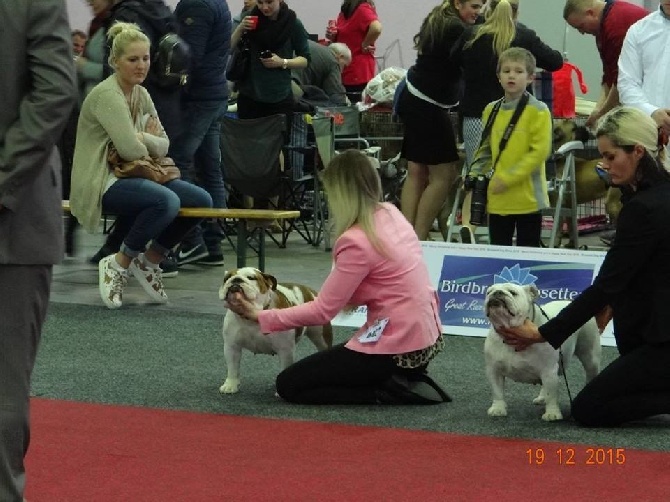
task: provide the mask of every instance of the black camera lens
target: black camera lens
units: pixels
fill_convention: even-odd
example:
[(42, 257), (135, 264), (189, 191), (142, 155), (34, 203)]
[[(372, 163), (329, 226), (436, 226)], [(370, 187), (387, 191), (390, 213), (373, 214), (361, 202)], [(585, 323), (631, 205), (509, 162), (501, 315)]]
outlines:
[(470, 178), (472, 183), (471, 213), (470, 216), (470, 224), (477, 226), (481, 226), (485, 225), (486, 217), (486, 213), (487, 191), (489, 180), (486, 176), (481, 175), (475, 178)]
[(264, 59), (268, 59), (272, 57), (272, 52), (269, 50), (263, 50), (260, 54), (260, 58)]

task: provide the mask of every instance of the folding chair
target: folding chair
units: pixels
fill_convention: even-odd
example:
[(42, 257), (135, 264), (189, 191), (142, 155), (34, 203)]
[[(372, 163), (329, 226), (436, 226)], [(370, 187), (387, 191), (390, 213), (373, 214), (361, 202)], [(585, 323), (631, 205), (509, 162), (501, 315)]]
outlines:
[(311, 126), (312, 118), (308, 113), (294, 113), (292, 119), (290, 142), (285, 148), (290, 159), (291, 183), (287, 183), (287, 190), (284, 195), (283, 204), (288, 209), (300, 210), (301, 214), (300, 218), (287, 222), (287, 230), (295, 230), (309, 245), (318, 246), (322, 238), (324, 215), (324, 211), (317, 171), (317, 149), (315, 139), (315, 135)]
[[(272, 209), (282, 209), (299, 210), (302, 216), (295, 220), (286, 218), (280, 222), (282, 231), (279, 239), (269, 229), (265, 230), (268, 236), (281, 248), (285, 248), (289, 234), (295, 230), (307, 243), (315, 245), (320, 244), (323, 217), (319, 193), (320, 189), (313, 189), (316, 194), (316, 200), (307, 201), (307, 197), (318, 182), (312, 174), (300, 174), (296, 177), (292, 171), (291, 159), (298, 155), (315, 155), (315, 147), (308, 145), (294, 147), (286, 143), (287, 122), (285, 115), (274, 115), (257, 119), (238, 119), (225, 116), (221, 123), (221, 138), (222, 160), (225, 171), (226, 183), (241, 195), (254, 198), (255, 207), (259, 207), (258, 200), (262, 201), (264, 206), (273, 205)], [(284, 164), (282, 169), (279, 160), (279, 152), (283, 152)], [(303, 118), (298, 114), (294, 114), (293, 121)], [(278, 198), (276, 204), (271, 204), (271, 198)]]
[[(319, 158), (323, 167), (327, 166), (335, 154), (335, 142), (334, 121), (333, 116), (312, 116), (311, 123), (315, 138), (315, 142)], [(318, 214), (315, 209), (315, 225), (314, 230), (316, 238), (314, 245), (318, 246), (323, 238), (325, 249), (331, 250), (330, 235), (330, 227), (328, 218), (327, 205), (324, 194), (319, 183), (318, 170), (315, 170), (314, 183), (314, 205), (318, 210)]]
[[(395, 196), (404, 181), (404, 173), (398, 173), (389, 183), (385, 184), (389, 179), (385, 177), (384, 169), (389, 168), (389, 163), (398, 162), (399, 155), (383, 163), (380, 158), (381, 147), (377, 146), (371, 147), (367, 139), (361, 136), (360, 123), (360, 113), (356, 107), (338, 107), (325, 109), (317, 108), (317, 116), (312, 118), (312, 122), (318, 153), (325, 167), (336, 154), (336, 144), (343, 145), (347, 148), (356, 147), (374, 160), (379, 170), (384, 190), (384, 200), (396, 203)], [(319, 202), (322, 206), (323, 215), (322, 224), (323, 237), (326, 251), (331, 249), (330, 234), (331, 229), (326, 212), (327, 208), (324, 196), (315, 190), (321, 198)]]
[(360, 112), (356, 106), (337, 106), (335, 107), (317, 107), (316, 117), (332, 117), (333, 123), (333, 130), (335, 146), (339, 145), (343, 148), (352, 148), (365, 149), (370, 147), (369, 142), (361, 136), (360, 117)]
[[(270, 204), (270, 198), (280, 197), (288, 181), (288, 174), (281, 169), (279, 157), (284, 147), (286, 127), (286, 117), (281, 114), (255, 119), (239, 119), (224, 115), (221, 121), (221, 151), (226, 183), (240, 195), (252, 197), (256, 208), (267, 208)], [(285, 247), (287, 237), (286, 222), (282, 222), (282, 238), (279, 243), (268, 228), (262, 229), (281, 247)]]
[(257, 119), (238, 119), (224, 116), (221, 121), (222, 162), (225, 167), (225, 181), (244, 195), (260, 199), (265, 199), (278, 195), (282, 176), (279, 159), (279, 155), (284, 145), (284, 136), (286, 129), (286, 120), (284, 115), (274, 115)]

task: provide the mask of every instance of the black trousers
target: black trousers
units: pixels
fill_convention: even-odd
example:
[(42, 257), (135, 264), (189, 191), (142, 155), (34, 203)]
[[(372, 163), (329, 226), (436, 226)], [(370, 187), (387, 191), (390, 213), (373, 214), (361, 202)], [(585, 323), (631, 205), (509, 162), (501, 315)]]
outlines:
[(513, 245), (513, 237), (516, 229), (516, 242), (517, 246), (530, 247), (540, 247), (542, 217), (540, 213), (535, 213), (512, 215), (505, 215), (489, 214), (488, 218), (489, 240), (489, 244), (511, 246)]
[(0, 340), (0, 501), (22, 501), (25, 484), (25, 471), (24, 458), (28, 450), (30, 439), (29, 401), (31, 377), (48, 305), (52, 276), (52, 265), (13, 265), (1, 264), (0, 269)]
[(662, 344), (641, 346), (621, 356), (604, 369), (599, 375), (586, 385), (573, 401), (572, 415), (575, 420), (582, 425), (594, 427), (611, 427), (661, 414), (670, 414), (670, 342)]
[(288, 144), (290, 140), (290, 131), (292, 126), (293, 112), (295, 105), (295, 101), (292, 95), (281, 101), (276, 103), (265, 103), (256, 101), (245, 95), (239, 94), (237, 100), (238, 109), (237, 114), (239, 119), (253, 119), (265, 117), (273, 115), (284, 114), (287, 122), (286, 129), (284, 133), (284, 144)]
[(276, 390), (280, 397), (292, 403), (307, 404), (378, 404), (378, 389), (395, 374), (405, 374), (423, 371), (424, 368), (413, 370), (407, 370), (397, 367), (390, 355), (368, 354), (358, 352), (348, 349), (342, 344), (322, 352), (318, 352), (304, 358), (287, 368), (278, 375), (276, 382)]

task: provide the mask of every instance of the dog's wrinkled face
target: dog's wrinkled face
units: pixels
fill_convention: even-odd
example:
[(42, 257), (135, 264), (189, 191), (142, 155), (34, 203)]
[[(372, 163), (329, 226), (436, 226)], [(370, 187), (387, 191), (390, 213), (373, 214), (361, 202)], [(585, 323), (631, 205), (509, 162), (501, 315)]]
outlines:
[(247, 299), (255, 304), (259, 308), (265, 308), (269, 302), (271, 291), (277, 288), (277, 282), (275, 278), (268, 274), (264, 274), (258, 269), (251, 267), (245, 267), (226, 272), (222, 285), (219, 289), (219, 299), (224, 301), (224, 306), (228, 306), (227, 298), (234, 293), (242, 293)]
[(502, 327), (513, 327), (522, 325), (526, 319), (532, 314), (534, 301), (539, 297), (539, 291), (535, 285), (522, 286), (512, 283), (501, 283), (490, 286), (486, 291), (484, 307), (486, 316), (488, 317), (492, 325), (496, 330)]

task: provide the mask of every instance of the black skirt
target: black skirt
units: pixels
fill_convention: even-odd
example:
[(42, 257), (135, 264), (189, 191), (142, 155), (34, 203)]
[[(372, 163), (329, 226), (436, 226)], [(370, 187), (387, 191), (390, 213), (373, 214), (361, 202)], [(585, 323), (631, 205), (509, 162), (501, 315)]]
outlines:
[(415, 97), (406, 87), (401, 94), (398, 105), (398, 113), (404, 125), (404, 135), (402, 147), (402, 157), (410, 161), (423, 164), (432, 165), (455, 162), (459, 159), (454, 131), (448, 110)]

